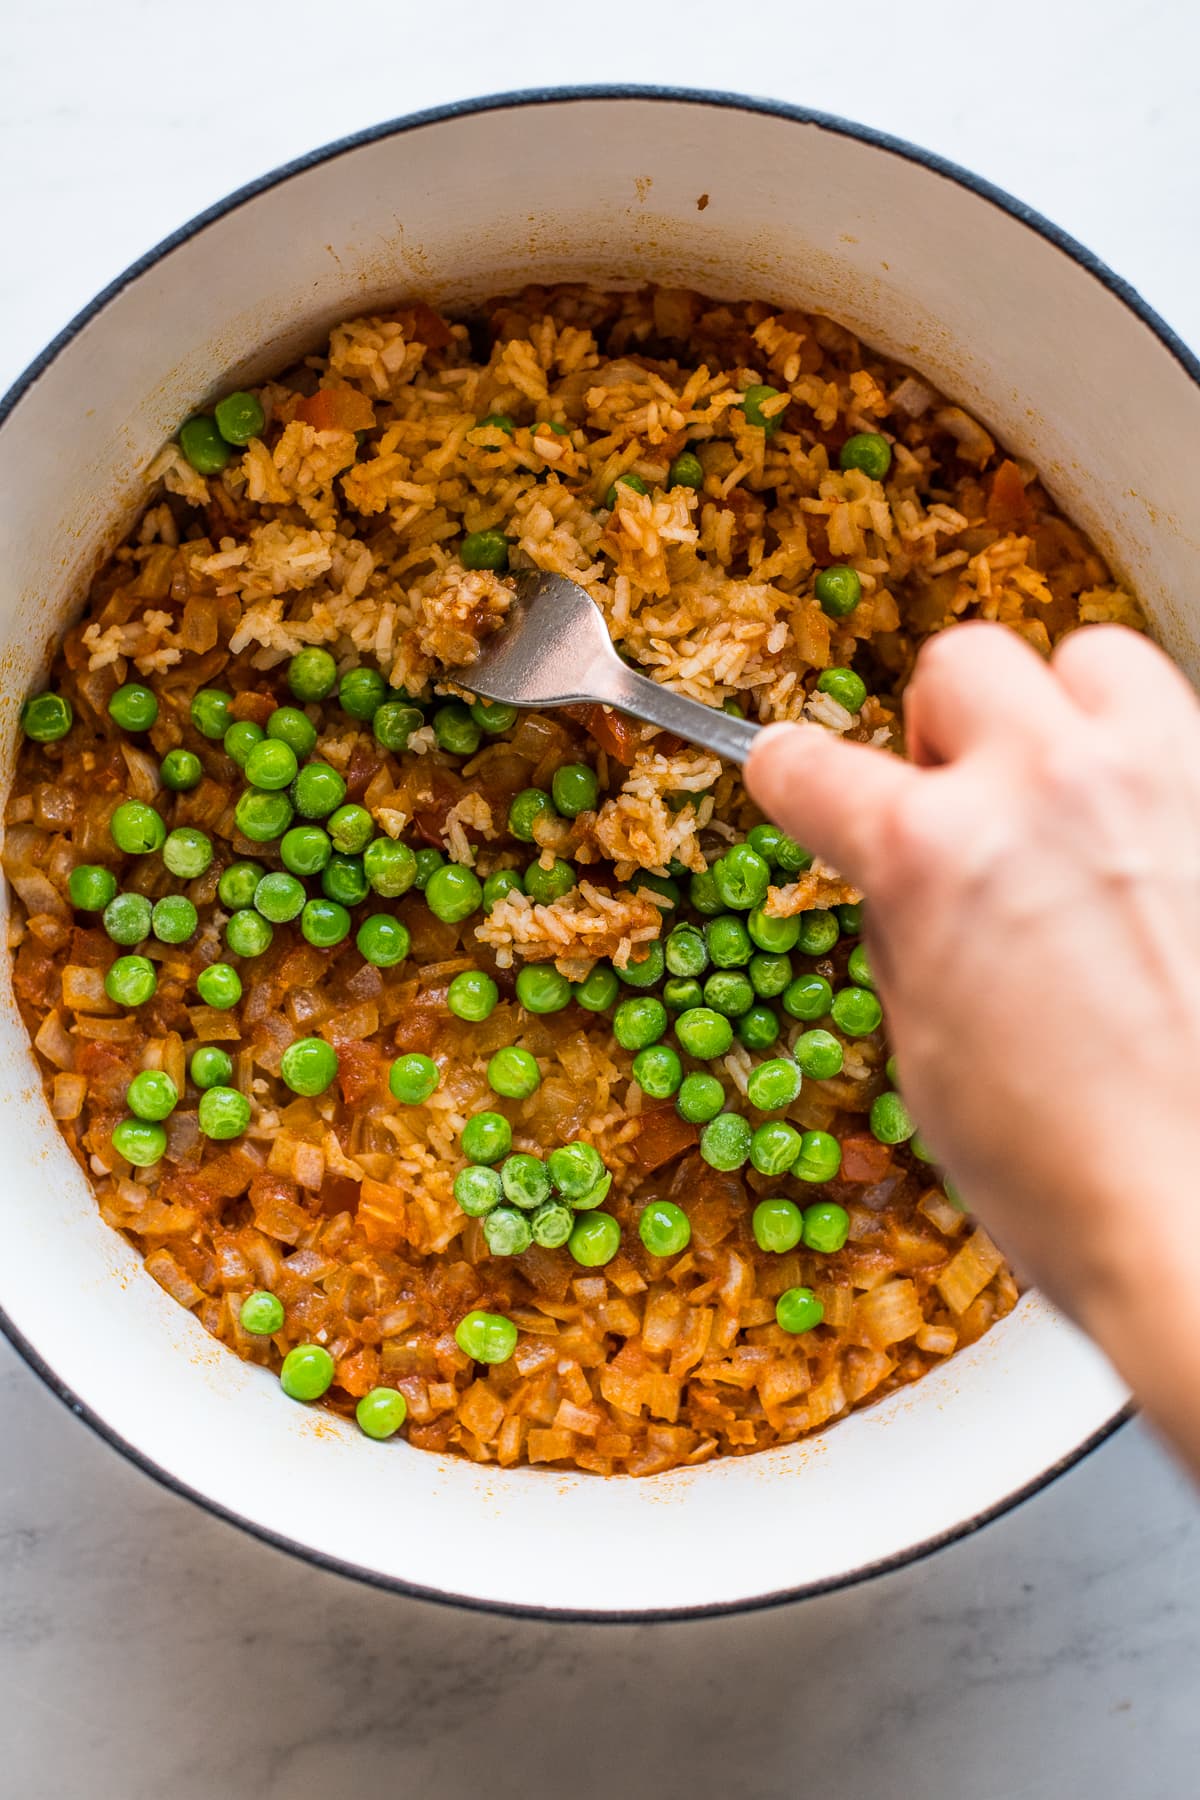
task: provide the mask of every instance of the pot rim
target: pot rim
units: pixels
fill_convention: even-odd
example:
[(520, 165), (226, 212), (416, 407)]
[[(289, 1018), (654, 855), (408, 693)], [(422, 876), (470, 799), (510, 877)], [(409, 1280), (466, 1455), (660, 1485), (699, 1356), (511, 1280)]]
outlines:
[[(1036, 233), (1098, 281), (1156, 336), (1187, 376), (1200, 387), (1200, 360), (1130, 283), (1062, 228), (1003, 189), (949, 159), (892, 134), (835, 115), (783, 101), (726, 91), (650, 84), (601, 83), (519, 89), (450, 102), (384, 121), (331, 141), (248, 182), (194, 216), (136, 259), (73, 317), (19, 375), (0, 400), (0, 426), (74, 338), (120, 294), (179, 247), (264, 193), (362, 146), (466, 116), (572, 102), (641, 100), (760, 114), (816, 127), (913, 163), (982, 199)], [(635, 1624), (682, 1621), (760, 1611), (851, 1587), (909, 1566), (969, 1536), (1037, 1494), (1107, 1441), (1135, 1414), (1134, 1402), (1127, 1402), (1089, 1436), (1036, 1477), (958, 1523), (903, 1550), (840, 1574), (736, 1600), (685, 1607), (612, 1610), (557, 1608), (492, 1600), (426, 1587), (323, 1552), (250, 1519), (191, 1486), (126, 1439), (64, 1383), (0, 1305), (0, 1331), (33, 1372), (92, 1431), (159, 1484), (264, 1543), (322, 1569), (386, 1591), (462, 1610), (561, 1623)]]

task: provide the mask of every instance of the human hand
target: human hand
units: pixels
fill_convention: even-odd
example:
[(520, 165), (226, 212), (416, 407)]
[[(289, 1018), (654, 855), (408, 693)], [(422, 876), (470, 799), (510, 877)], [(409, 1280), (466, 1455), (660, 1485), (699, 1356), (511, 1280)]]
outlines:
[(1182, 675), (1144, 638), (1118, 627), (1087, 627), (1063, 639), (1048, 665), (1005, 627), (970, 622), (926, 643), (904, 699), (908, 762), (808, 725), (776, 725), (762, 732), (745, 770), (750, 793), (771, 817), (866, 892), (866, 940), (908, 1106), (968, 1203), (1043, 1287), (1096, 1336), (1150, 1402), (1138, 1321), (1186, 1286), (1193, 1340), (1200, 1341), (1200, 1191), (1200, 706)]

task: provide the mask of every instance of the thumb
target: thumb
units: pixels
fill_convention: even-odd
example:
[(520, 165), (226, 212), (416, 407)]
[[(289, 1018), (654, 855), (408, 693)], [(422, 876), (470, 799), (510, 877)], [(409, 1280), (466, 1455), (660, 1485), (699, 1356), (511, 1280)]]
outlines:
[(761, 730), (745, 764), (744, 777), (749, 793), (766, 814), (805, 847), (861, 888), (869, 888), (868, 869), (882, 820), (920, 773), (895, 754), (844, 740), (821, 725), (777, 723)]

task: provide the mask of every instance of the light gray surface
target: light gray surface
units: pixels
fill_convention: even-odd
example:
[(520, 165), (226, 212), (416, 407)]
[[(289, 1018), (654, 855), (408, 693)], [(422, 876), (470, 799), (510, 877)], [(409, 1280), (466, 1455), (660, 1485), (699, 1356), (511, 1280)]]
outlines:
[[(289, 1561), (160, 1490), (81, 1428), (0, 1343), (0, 1800), (306, 1800), (359, 1793), (536, 1800), (543, 1794), (717, 1795), (769, 1800), (819, 1792), (836, 1800), (1118, 1800), (1180, 1800), (1197, 1792), (1200, 1513), (1191, 1492), (1137, 1425), (1017, 1513), (915, 1569), (802, 1607), (718, 1622), (651, 1628), (554, 1627), (459, 1614), (372, 1592)], [(637, 14), (528, 0), (516, 11), (468, 0), (448, 9), (376, 0), (341, 9), (313, 0), (166, 10), (154, 0), (42, 0), (5, 16), (0, 66), (0, 382), (15, 374), (77, 307), (149, 244), (236, 184), (343, 131), (462, 94), (555, 81), (634, 80), (742, 88), (860, 117), (958, 158), (1039, 206), (1132, 278), (1185, 337), (1200, 343), (1197, 9), (1190, 0), (1063, 0), (925, 13), (875, 0), (846, 9), (782, 0), (730, 8), (719, 0)], [(364, 56), (340, 51), (343, 19), (369, 42)]]

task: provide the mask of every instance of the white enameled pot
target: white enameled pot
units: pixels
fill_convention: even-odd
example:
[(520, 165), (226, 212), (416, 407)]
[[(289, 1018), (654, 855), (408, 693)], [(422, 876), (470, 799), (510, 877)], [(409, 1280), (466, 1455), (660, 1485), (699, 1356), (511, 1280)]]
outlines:
[[(1141, 594), (1162, 640), (1194, 673), (1200, 666), (1200, 494), (1193, 474), (1200, 419), (1198, 367), (1142, 303), (1076, 245), (987, 186), (913, 149), (838, 121), (721, 95), (581, 89), (478, 101), (376, 128), (256, 183), (170, 238), (97, 300), (20, 380), (0, 413), (0, 731), (7, 784), (19, 701), (38, 679), (97, 562), (130, 522), (149, 462), (183, 417), (215, 393), (280, 368), (341, 318), (412, 295), (454, 308), (531, 281), (661, 282), (828, 311), (976, 411), (1016, 453), (1034, 458), (1065, 510), (1082, 523)], [(640, 1482), (483, 1467), (369, 1440), (327, 1416), (286, 1401), (273, 1377), (227, 1354), (141, 1270), (136, 1254), (100, 1220), (85, 1180), (57, 1134), (7, 982), (0, 1026), (0, 1306), (8, 1336), (72, 1408), (153, 1475), (280, 1546), (379, 1583), (469, 1604), (579, 1616), (636, 1617), (750, 1606), (851, 1582), (965, 1533), (1050, 1479), (1116, 1426), (1126, 1397), (1104, 1361), (1035, 1294), (981, 1342), (911, 1389), (798, 1446)]]

